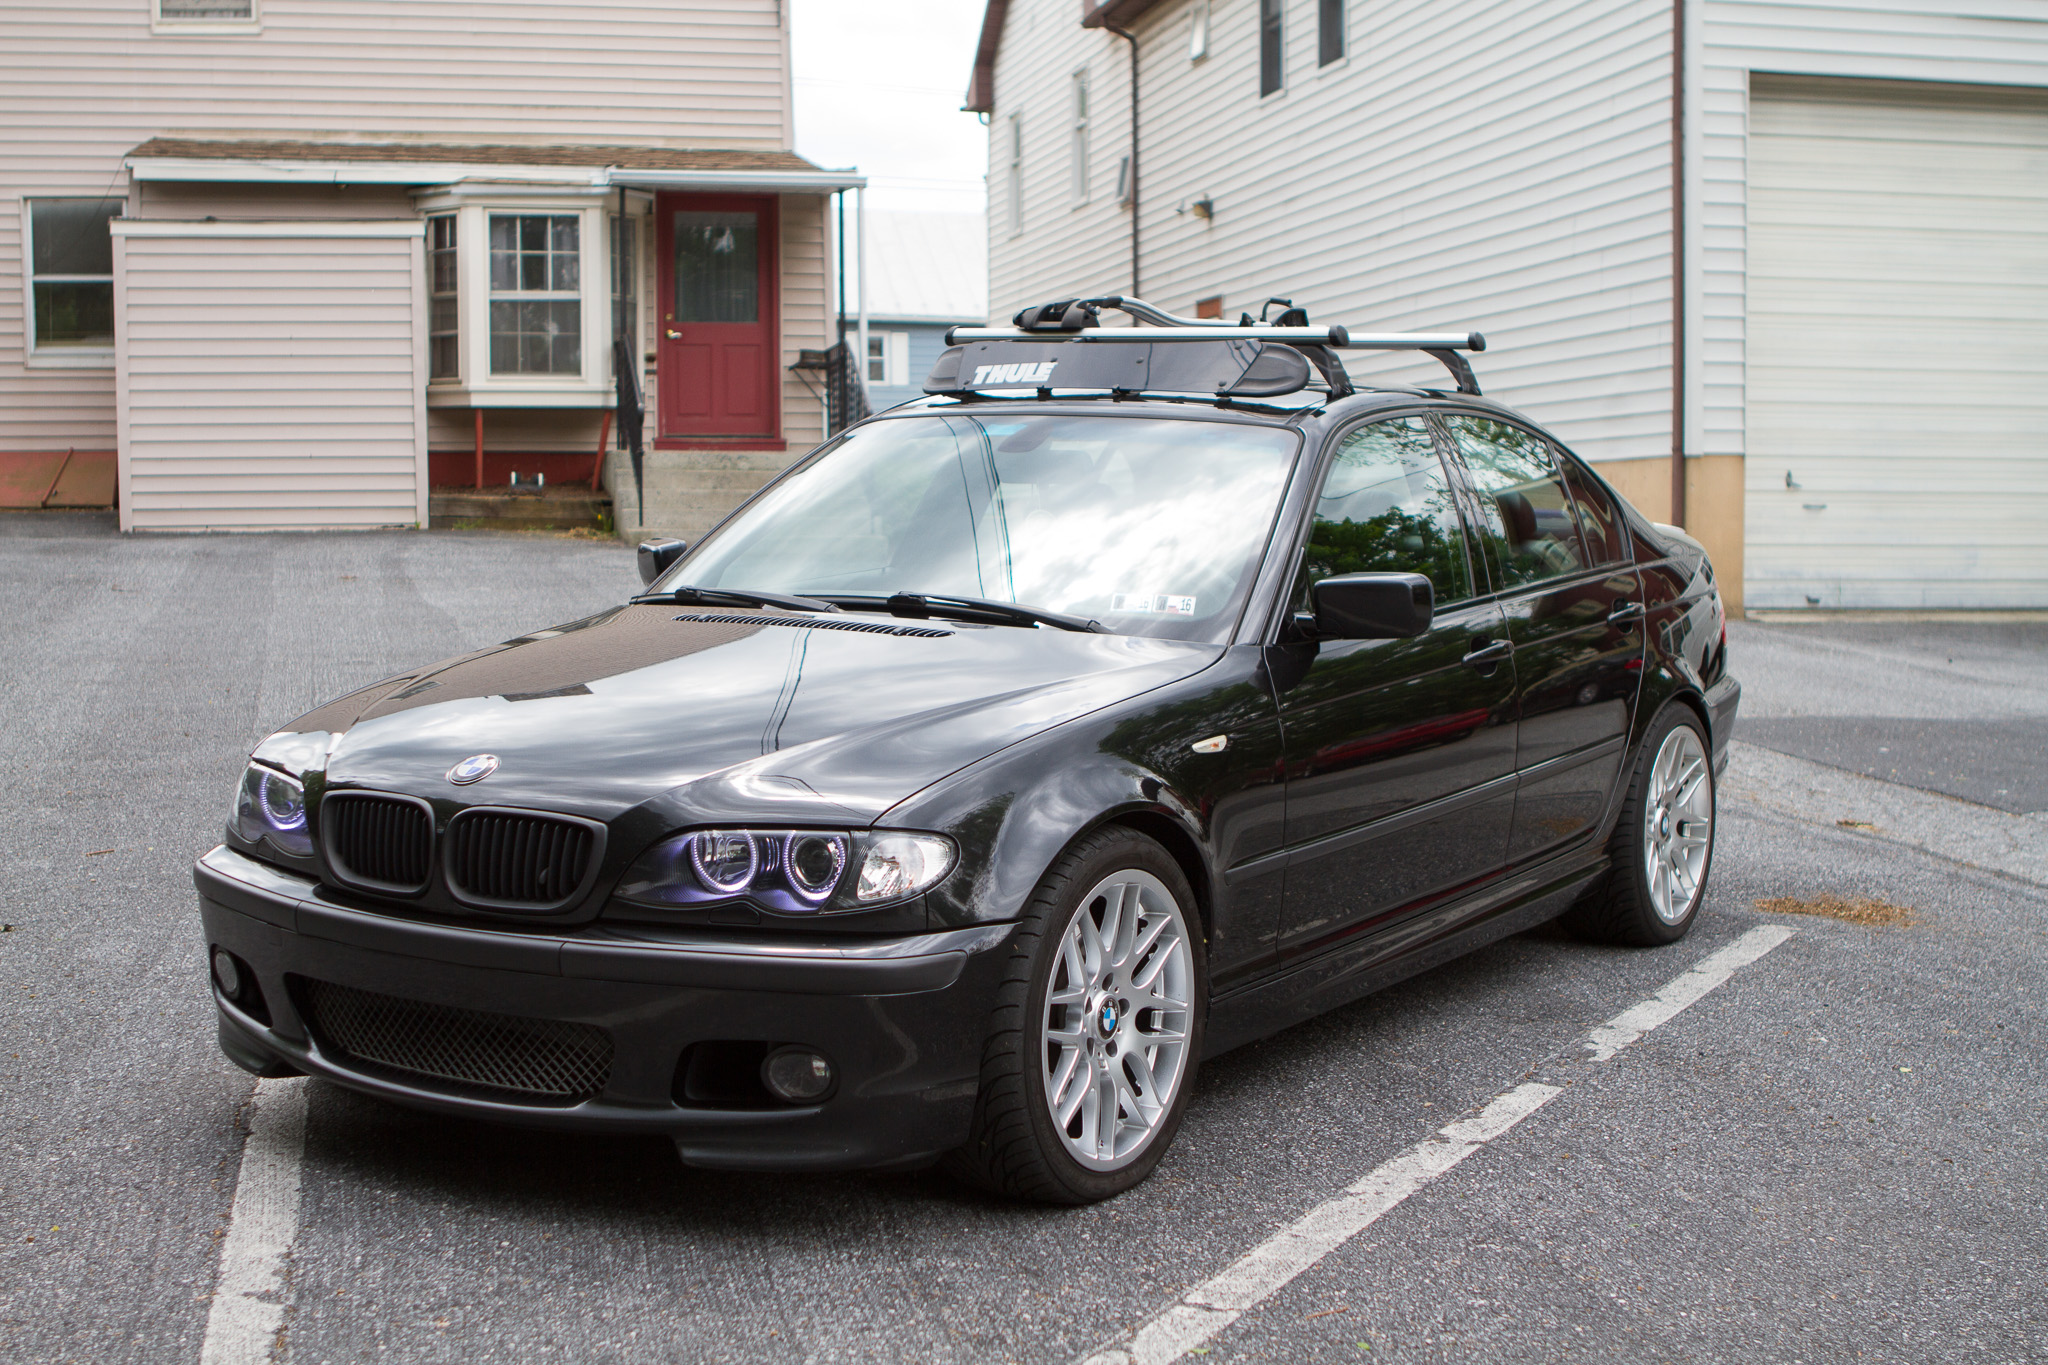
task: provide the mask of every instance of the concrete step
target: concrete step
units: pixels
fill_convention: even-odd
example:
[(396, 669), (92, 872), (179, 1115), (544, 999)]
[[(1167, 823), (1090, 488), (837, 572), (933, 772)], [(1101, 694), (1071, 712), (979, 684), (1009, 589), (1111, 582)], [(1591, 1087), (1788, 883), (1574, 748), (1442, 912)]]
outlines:
[(479, 490), (443, 486), (430, 491), (430, 529), (566, 530), (580, 528), (602, 530), (611, 527), (612, 499), (608, 493), (594, 493), (584, 486), (550, 487), (536, 493), (511, 493), (502, 488)]

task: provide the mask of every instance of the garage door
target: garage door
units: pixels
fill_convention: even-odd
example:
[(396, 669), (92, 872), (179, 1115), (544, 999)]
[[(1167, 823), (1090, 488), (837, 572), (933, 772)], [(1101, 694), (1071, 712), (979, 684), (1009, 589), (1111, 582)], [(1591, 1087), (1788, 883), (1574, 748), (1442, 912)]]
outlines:
[(1910, 93), (1895, 84), (1768, 81), (1756, 77), (1750, 112), (1745, 602), (1748, 607), (2037, 607), (2048, 605), (2048, 98), (1986, 91)]

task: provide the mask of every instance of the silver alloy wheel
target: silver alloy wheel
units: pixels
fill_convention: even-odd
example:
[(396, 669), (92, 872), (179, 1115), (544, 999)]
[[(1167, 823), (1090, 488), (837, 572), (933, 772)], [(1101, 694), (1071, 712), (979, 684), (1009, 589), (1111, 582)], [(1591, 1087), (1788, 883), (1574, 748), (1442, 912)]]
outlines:
[(1681, 723), (1666, 736), (1652, 763), (1645, 803), (1643, 854), (1652, 907), (1662, 922), (1672, 925), (1680, 923), (1692, 912), (1706, 874), (1714, 813), (1714, 790), (1707, 757), (1696, 730)]
[(1175, 897), (1157, 877), (1138, 869), (1124, 869), (1106, 876), (1083, 898), (1061, 934), (1042, 1019), (1042, 1062), (1045, 1098), (1055, 1126), (1071, 1157), (1090, 1170), (1113, 1171), (1127, 1166), (1152, 1142), (1186, 1075), (1194, 973), (1187, 921)]

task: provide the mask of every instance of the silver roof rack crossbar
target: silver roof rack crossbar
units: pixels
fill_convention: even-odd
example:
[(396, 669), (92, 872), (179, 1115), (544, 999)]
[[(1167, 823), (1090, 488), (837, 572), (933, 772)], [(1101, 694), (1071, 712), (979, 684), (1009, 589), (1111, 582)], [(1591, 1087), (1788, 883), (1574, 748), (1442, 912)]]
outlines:
[[(1487, 343), (1481, 333), (1355, 333), (1340, 324), (1308, 326), (1305, 311), (1289, 306), (1275, 324), (1252, 323), (1247, 314), (1236, 323), (1178, 317), (1136, 298), (1106, 296), (1099, 298), (1063, 300), (1019, 311), (1013, 328), (953, 327), (946, 334), (947, 346), (994, 342), (1042, 342), (1059, 341), (1115, 343), (1254, 341), (1273, 342), (1301, 349), (1323, 375), (1334, 398), (1355, 391), (1331, 349), (1417, 350), (1433, 356), (1450, 371), (1460, 392), (1475, 394), (1481, 392), (1471, 367), (1460, 351), (1483, 352)], [(1120, 310), (1142, 325), (1130, 328), (1101, 328), (1098, 315), (1105, 309)]]

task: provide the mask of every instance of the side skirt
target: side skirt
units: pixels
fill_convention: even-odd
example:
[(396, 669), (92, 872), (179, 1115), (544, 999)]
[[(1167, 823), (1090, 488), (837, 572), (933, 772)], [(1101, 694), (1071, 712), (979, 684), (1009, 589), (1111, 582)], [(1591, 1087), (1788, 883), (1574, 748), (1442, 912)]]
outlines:
[(1585, 849), (1520, 873), (1464, 899), (1402, 923), (1363, 942), (1344, 945), (1211, 1001), (1204, 1050), (1205, 1059), (1270, 1035), (1552, 919), (1569, 907), (1580, 892), (1611, 866), (1603, 845), (1598, 856), (1589, 858)]

